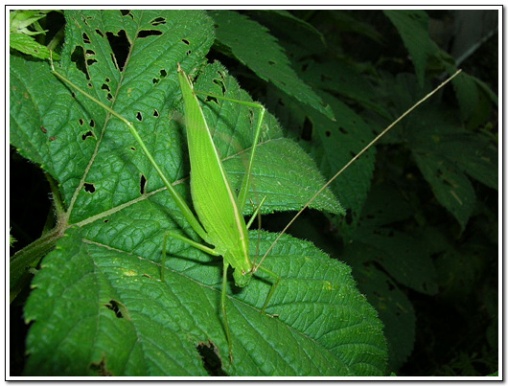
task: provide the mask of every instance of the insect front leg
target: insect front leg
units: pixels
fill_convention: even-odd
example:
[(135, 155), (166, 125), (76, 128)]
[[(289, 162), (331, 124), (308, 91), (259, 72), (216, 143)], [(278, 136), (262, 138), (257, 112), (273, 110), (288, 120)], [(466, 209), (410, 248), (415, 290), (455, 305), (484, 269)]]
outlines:
[(255, 269), (255, 271), (259, 270), (267, 274), (272, 277), (273, 281), (274, 280), (268, 293), (260, 312), (265, 315), (266, 306), (267, 307), (280, 281), (280, 276), (278, 275), (274, 272), (266, 268), (262, 267), (258, 265)]
[(185, 243), (202, 251), (213, 256), (221, 256), (214, 249), (208, 246), (195, 241), (180, 234), (172, 231), (167, 231), (164, 235), (162, 251), (161, 268), (161, 281), (164, 281), (164, 270), (167, 252), (166, 253), (167, 238), (173, 238), (185, 242)]

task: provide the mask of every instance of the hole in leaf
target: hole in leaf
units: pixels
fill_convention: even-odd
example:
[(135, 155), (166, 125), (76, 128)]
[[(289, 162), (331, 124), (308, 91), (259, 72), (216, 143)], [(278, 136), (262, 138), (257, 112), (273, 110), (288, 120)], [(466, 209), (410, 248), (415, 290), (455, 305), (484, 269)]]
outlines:
[(226, 88), (224, 84), (225, 83), (217, 79), (214, 79), (213, 82), (215, 84), (222, 88), (221, 89), (222, 94), (226, 94)]
[(191, 50), (188, 50), (186, 53), (187, 56), (190, 56), (192, 52)]
[(345, 128), (341, 127), (339, 127), (339, 131), (343, 134), (348, 134), (347, 130)]
[(151, 36), (157, 36), (162, 35), (162, 33), (161, 31), (153, 30), (140, 30), (137, 36), (139, 38), (145, 38)]
[(96, 127), (95, 126), (95, 122), (92, 118), (89, 123), (89, 126), (92, 128)]
[(133, 18), (132, 14), (131, 14), (130, 10), (120, 10), (120, 11), (123, 17), (124, 16), (128, 16), (132, 18)]
[(116, 301), (112, 299), (110, 302), (105, 305), (106, 307), (114, 312), (116, 317), (119, 318), (123, 318), (123, 315), (121, 309), (122, 308), (119, 302)]
[(104, 359), (103, 357), (99, 363), (95, 362), (94, 362), (90, 364), (90, 368), (91, 370), (96, 372), (99, 376), (112, 376), (113, 374), (107, 369), (105, 357)]
[(90, 137), (95, 137), (92, 131), (90, 131), (86, 132), (86, 133), (82, 135), (82, 140), (85, 140)]
[(84, 124), (84, 120), (80, 118), (79, 121), (78, 121), (81, 126)]
[(101, 37), (104, 37), (104, 34), (98, 29), (96, 29), (95, 32), (97, 34)]
[(140, 194), (143, 195), (145, 194), (145, 189), (147, 181), (147, 180), (144, 175), (141, 175), (140, 182)]
[(166, 24), (166, 19), (162, 17), (157, 17), (157, 18), (151, 21), (150, 24), (154, 25), (152, 26), (157, 26), (162, 24)]
[(212, 341), (198, 343), (196, 347), (197, 350), (200, 355), (205, 369), (210, 376), (222, 376), (229, 375), (222, 370), (222, 363), (218, 349), (216, 345)]
[(90, 26), (89, 21), (93, 19), (93, 17), (91, 16), (86, 16), (82, 18), (82, 21), (88, 26)]
[(71, 55), (71, 61), (75, 64), (78, 69), (84, 73), (88, 81), (90, 78), (87, 70), (85, 64), (85, 57), (83, 47), (77, 46)]
[(331, 135), (331, 133), (328, 129), (327, 131), (326, 129), (325, 134), (326, 137), (330, 137)]
[[(161, 79), (166, 77), (167, 75), (167, 71), (163, 69), (161, 69), (159, 73), (160, 73), (160, 77)], [(154, 85), (155, 84), (159, 83), (160, 79), (158, 78), (154, 78), (153, 81)]]
[(113, 98), (112, 94), (111, 94), (109, 85), (107, 83), (103, 83), (103, 85), (101, 87), (102, 90), (106, 90), (107, 92), (107, 96), (106, 94), (107, 99), (111, 101)]
[(112, 58), (115, 65), (119, 70), (119, 71), (123, 71), (124, 66), (129, 52), (131, 47), (124, 30), (119, 30), (118, 35), (108, 32), (106, 35), (111, 47), (114, 56)]
[(141, 112), (137, 112), (136, 117), (137, 120), (141, 122), (142, 120), (143, 122), (143, 117)]
[(106, 219), (102, 221), (105, 223), (109, 223), (109, 219)]
[(186, 39), (183, 39), (181, 40), (184, 44), (189, 45), (190, 45), (190, 41)]
[(95, 188), (94, 184), (89, 183), (85, 183), (84, 186), (85, 191), (89, 193), (94, 193), (96, 189)]
[(310, 141), (312, 138), (313, 129), (313, 125), (311, 121), (306, 117), (303, 123), (302, 129), (301, 138), (306, 141)]
[(155, 109), (154, 108), (153, 116), (155, 117), (159, 117), (159, 112)]
[(210, 102), (216, 102), (214, 103), (219, 104), (218, 100), (215, 97), (207, 95), (205, 98), (205, 102), (209, 103)]
[(83, 42), (86, 44), (90, 44), (90, 40), (89, 36), (85, 33), (83, 33), (82, 36)]
[(332, 78), (326, 75), (322, 74), (321, 75), (321, 81), (325, 83), (328, 82), (329, 82), (333, 79)]
[(93, 58), (89, 57), (90, 58), (87, 58), (86, 62), (87, 66), (91, 66), (98, 61)]
[(352, 211), (351, 209), (347, 209), (346, 212), (345, 220), (348, 225), (351, 225), (353, 221), (353, 216)]

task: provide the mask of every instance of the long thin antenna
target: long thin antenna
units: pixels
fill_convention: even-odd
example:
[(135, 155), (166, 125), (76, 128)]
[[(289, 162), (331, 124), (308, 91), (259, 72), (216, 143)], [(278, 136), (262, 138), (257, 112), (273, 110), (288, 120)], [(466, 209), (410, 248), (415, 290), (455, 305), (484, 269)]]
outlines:
[(278, 235), (266, 252), (257, 266), (260, 266), (264, 260), (274, 247), (282, 236), (303, 212), (335, 179), (343, 173), (346, 169), (369, 149), (397, 124), (414, 110), (437, 92), (458, 75), (462, 70), (458, 69), (454, 74), (417, 102), (392, 123), (387, 127), (346, 164), (325, 184), (321, 187), (299, 211), (288, 223), (282, 231)]

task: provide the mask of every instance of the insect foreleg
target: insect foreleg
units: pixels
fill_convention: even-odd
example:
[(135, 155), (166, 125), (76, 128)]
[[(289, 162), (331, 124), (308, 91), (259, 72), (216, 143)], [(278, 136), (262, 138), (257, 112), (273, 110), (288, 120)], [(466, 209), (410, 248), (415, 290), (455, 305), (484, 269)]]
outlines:
[(264, 303), (261, 309), (261, 313), (265, 315), (265, 310), (269, 303), (280, 281), (280, 276), (279, 276), (274, 272), (266, 268), (262, 267), (258, 265), (257, 267), (256, 265), (255, 271), (259, 270), (267, 274), (273, 278), (274, 280), (268, 293)]
[(221, 256), (215, 249), (200, 243), (181, 235), (181, 234), (174, 232), (169, 231), (164, 234), (162, 254), (161, 265), (161, 281), (164, 281), (164, 271), (167, 252), (166, 251), (167, 239), (172, 238), (177, 239), (186, 243), (193, 247), (198, 249), (213, 256)]

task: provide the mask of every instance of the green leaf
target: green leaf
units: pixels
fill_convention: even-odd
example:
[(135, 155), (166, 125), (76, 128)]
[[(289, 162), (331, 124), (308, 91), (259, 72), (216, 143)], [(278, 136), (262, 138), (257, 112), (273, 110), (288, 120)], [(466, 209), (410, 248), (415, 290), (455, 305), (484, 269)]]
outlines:
[[(324, 98), (333, 109), (335, 115), (339, 117), (337, 122), (333, 122), (323, 119), (317, 114), (311, 115), (312, 122), (321, 151), (314, 155), (320, 163), (320, 168), (325, 175), (332, 176), (346, 165), (372, 138), (372, 131), (359, 115), (342, 102), (328, 94), (324, 94)], [(369, 190), (374, 169), (375, 155), (375, 149), (372, 148), (347, 169), (332, 183), (332, 188), (346, 208), (351, 210), (353, 226), (356, 225)], [(322, 158), (318, 159), (321, 153)]]
[(43, 11), (41, 10), (16, 10), (10, 12), (10, 30), (11, 34), (19, 34), (32, 35), (41, 34), (45, 33), (40, 26), (38, 22), (39, 20), (44, 18), (50, 10)]
[[(253, 178), (251, 193), (254, 202), (259, 202), (261, 198), (266, 197), (267, 199), (261, 208), (261, 213), (272, 213), (276, 211), (286, 211), (297, 210), (313, 196), (315, 192), (309, 187), (319, 187), (325, 184), (325, 180), (317, 171), (313, 159), (308, 155), (293, 141), (287, 138), (278, 138), (262, 142), (259, 146), (254, 163)], [(323, 194), (319, 196), (310, 204), (311, 208), (341, 215), (346, 213), (330, 190), (326, 190)], [(239, 156), (224, 161), (229, 173), (231, 183), (239, 189), (245, 170), (245, 159)], [(246, 214), (252, 213), (252, 206), (246, 205)], [(276, 154), (277, 162), (273, 162)]]
[(398, 282), (421, 293), (432, 295), (437, 294), (436, 272), (430, 254), (421, 241), (405, 233), (381, 228), (373, 232), (368, 231), (362, 232), (358, 232), (355, 236), (355, 241), (364, 243), (375, 249), (369, 256), (379, 264)]
[(412, 305), (406, 294), (387, 273), (377, 268), (377, 262), (368, 261), (377, 254), (375, 248), (360, 241), (356, 241), (347, 246), (342, 257), (352, 268), (356, 273), (355, 278), (360, 289), (378, 311), (379, 315), (385, 326), (385, 335), (388, 341), (389, 357), (388, 369), (397, 369), (404, 363), (412, 352), (415, 338), (416, 316)]
[(472, 76), (468, 75), (467, 73), (463, 73), (454, 81), (453, 85), (455, 89), (461, 112), (462, 117), (465, 120), (469, 119), (471, 115), (474, 111), (479, 102), (478, 88), (477, 84)]
[(431, 186), (434, 193), (438, 201), (442, 205), (456, 218), (460, 225), (463, 231), (473, 211), (476, 198), (474, 190), (467, 176), (459, 170), (451, 163), (439, 156), (427, 152), (425, 153), (414, 153), (415, 160), (424, 177)]
[[(15, 34), (11, 33), (10, 38), (10, 48), (15, 49), (21, 52), (39, 59), (46, 59), (50, 58), (50, 53), (49, 49), (45, 46), (39, 43), (31, 36), (23, 34)], [(52, 56), (54, 60), (58, 60), (60, 55), (53, 53)]]
[[(479, 133), (471, 133), (462, 129), (453, 111), (440, 109), (430, 106), (415, 113), (411, 120), (411, 133), (408, 137), (410, 142), (413, 155), (424, 177), (430, 184), (437, 199), (457, 220), (463, 230), (472, 213), (476, 202), (476, 195), (467, 174), (490, 187), (497, 189), (498, 180), (497, 165), (497, 149), (485, 136)], [(429, 125), (429, 120), (433, 121), (433, 125)], [(427, 127), (426, 131), (421, 129)]]
[[(381, 324), (374, 310), (356, 288), (349, 267), (330, 258), (308, 243), (285, 235), (262, 264), (282, 277), (264, 314), (260, 312), (273, 279), (259, 271), (246, 289), (228, 288), (228, 317), (233, 339), (234, 362), (230, 364), (220, 309), (222, 262), (176, 239), (168, 239), (166, 264), (161, 267), (162, 247), (166, 230), (194, 235), (146, 158), (126, 128), (97, 105), (60, 83), (51, 73), (47, 64), (11, 57), (11, 142), (23, 156), (42, 166), (58, 183), (65, 210), (58, 220), (62, 235), (55, 249), (42, 262), (25, 309), (25, 320), (31, 324), (27, 342), (28, 361), (25, 371), (26, 375), (207, 375), (207, 368), (200, 349), (208, 346), (224, 375), (384, 375), (387, 352)], [(244, 99), (245, 94), (219, 64), (204, 66), (205, 56), (213, 41), (212, 21), (199, 11), (68, 11), (66, 41), (57, 71), (98, 99), (132, 121), (162, 169), (180, 192), (191, 202), (187, 179), (189, 174), (176, 71), (177, 63), (197, 78), (195, 89)], [(267, 195), (267, 210), (301, 207), (308, 197), (285, 189), (304, 189), (313, 193), (323, 181), (316, 169), (294, 143), (284, 139), (271, 116), (264, 126), (254, 173), (252, 201)], [(203, 107), (229, 176), (235, 186), (251, 142), (256, 111), (238, 104), (207, 98)], [(270, 246), (276, 235), (250, 232), (252, 255), (254, 259)], [(126, 54), (112, 49), (107, 35), (113, 35), (127, 43)], [(340, 206), (330, 193), (318, 206), (340, 212)], [(292, 178), (295, 159), (299, 168)]]
[(412, 58), (419, 84), (423, 86), (425, 79), (425, 71), (428, 58), (438, 50), (436, 45), (430, 38), (428, 31), (428, 16), (425, 11), (417, 10), (386, 10), (384, 13), (396, 27), (408, 51)]
[(308, 105), (333, 120), (334, 116), (329, 106), (325, 106), (319, 96), (315, 94), (313, 90), (301, 80), (290, 66), (289, 60), (278, 43), (265, 27), (241, 14), (230, 11), (214, 11), (210, 13), (216, 24), (216, 32), (218, 41), (229, 48), (234, 56), (242, 63), (249, 67), (263, 80), (269, 81), (286, 93), (301, 102)]
[[(10, 48), (14, 49), (31, 56), (41, 59), (48, 59), (50, 56), (50, 52), (48, 48), (35, 40), (34, 35), (45, 34), (45, 32), (39, 25), (38, 20), (44, 18), (49, 11), (16, 10), (18, 11), (10, 11), (10, 33), (9, 42)], [(60, 55), (53, 53), (53, 59), (58, 60)]]
[[(484, 134), (465, 130), (459, 120), (460, 112), (443, 106), (437, 103), (427, 102), (414, 112), (402, 123), (403, 127), (393, 133), (392, 137), (398, 134), (398, 142), (407, 144), (425, 180), (429, 183), (437, 201), (455, 217), (463, 230), (473, 211), (476, 201), (476, 196), (468, 175), (490, 187), (497, 188), (497, 152), (496, 145)], [(386, 78), (391, 85), (390, 92), (393, 103), (396, 107), (396, 111), (402, 112), (413, 102), (414, 98), (424, 94), (431, 87), (419, 88), (413, 76), (405, 75), (394, 79)]]
[(279, 41), (285, 44), (285, 47), (292, 46), (298, 47), (300, 52), (308, 52), (314, 54), (323, 54), (326, 49), (326, 44), (324, 36), (316, 27), (302, 19), (295, 16), (289, 11), (273, 9), (269, 11), (263, 10), (258, 11), (254, 10), (249, 12), (249, 16), (253, 18), (269, 29), (272, 34), (279, 37)]
[[(329, 61), (318, 63), (311, 61), (305, 66), (305, 70), (302, 70), (302, 75), (307, 83), (314, 87), (317, 87), (333, 95), (341, 95), (349, 100), (355, 101), (359, 103), (368, 110), (373, 110), (377, 111), (381, 114), (386, 115), (384, 108), (379, 102), (378, 97), (365, 69), (364, 66), (354, 65), (338, 58), (333, 61)], [(333, 113), (338, 117), (337, 112)]]
[(433, 250), (429, 249), (427, 242), (413, 236), (409, 233), (393, 230), (393, 224), (400, 224), (403, 220), (411, 218), (414, 214), (413, 210), (404, 195), (388, 183), (386, 182), (380, 185), (373, 186), (372, 193), (365, 204), (360, 225), (352, 235), (352, 244), (360, 244), (359, 250), (363, 256), (356, 264), (364, 262), (373, 262), (391, 276), (397, 282), (414, 290), (425, 294), (432, 295), (436, 294), (438, 289), (435, 269), (432, 258)]
[(364, 22), (355, 17), (357, 13), (356, 11), (349, 11), (344, 12), (336, 12), (331, 15), (331, 17), (334, 22), (341, 31), (348, 32), (353, 32), (360, 35), (367, 37), (377, 43), (382, 43), (383, 39), (382, 35), (371, 25), (371, 23)]
[[(382, 374), (385, 356), (381, 325), (372, 308), (358, 292), (347, 265), (333, 261), (310, 244), (286, 236), (267, 261), (266, 267), (284, 275), (267, 311), (271, 316), (261, 314), (259, 310), (270, 287), (269, 280), (254, 280), (243, 292), (228, 296), (228, 316), (233, 339), (235, 361), (232, 366), (227, 359), (227, 347), (218, 311), (222, 264), (187, 248), (178, 252), (168, 265), (164, 282), (160, 282), (160, 265), (141, 256), (84, 238), (85, 229), (70, 231), (58, 248), (44, 261), (44, 268), (34, 281), (36, 288), (26, 307), (27, 320), (46, 320), (34, 324), (29, 336), (29, 357), (27, 375), (95, 375), (98, 368), (111, 375), (206, 375), (197, 348), (202, 343), (211, 342), (215, 347), (225, 373), (242, 375), (327, 375)], [(156, 239), (144, 239), (143, 256), (151, 244), (161, 242), (159, 234)], [(264, 250), (274, 236), (262, 236), (260, 249)]]

